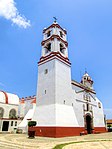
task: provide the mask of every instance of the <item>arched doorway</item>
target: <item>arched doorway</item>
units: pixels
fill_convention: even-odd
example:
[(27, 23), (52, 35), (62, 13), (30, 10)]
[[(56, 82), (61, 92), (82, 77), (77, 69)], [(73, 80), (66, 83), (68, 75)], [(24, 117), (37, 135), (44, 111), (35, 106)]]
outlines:
[(90, 115), (86, 115), (86, 123), (87, 133), (90, 134), (92, 133), (92, 119)]

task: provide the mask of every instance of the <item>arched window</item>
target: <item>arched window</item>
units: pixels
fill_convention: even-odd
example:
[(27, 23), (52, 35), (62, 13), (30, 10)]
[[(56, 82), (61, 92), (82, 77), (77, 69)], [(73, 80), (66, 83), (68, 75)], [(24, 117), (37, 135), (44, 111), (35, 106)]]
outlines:
[(65, 49), (63, 45), (61, 43), (60, 45), (60, 51), (63, 55), (64, 53), (64, 49)]
[(0, 118), (3, 118), (4, 112), (4, 110), (1, 106), (0, 108)]
[(60, 30), (60, 35), (63, 39), (63, 34)]
[(45, 52), (46, 54), (51, 51), (51, 43), (48, 43), (45, 47)]
[(51, 31), (48, 31), (47, 33), (47, 37), (50, 37), (51, 33)]
[(15, 109), (11, 109), (9, 113), (9, 118), (16, 118), (16, 110)]

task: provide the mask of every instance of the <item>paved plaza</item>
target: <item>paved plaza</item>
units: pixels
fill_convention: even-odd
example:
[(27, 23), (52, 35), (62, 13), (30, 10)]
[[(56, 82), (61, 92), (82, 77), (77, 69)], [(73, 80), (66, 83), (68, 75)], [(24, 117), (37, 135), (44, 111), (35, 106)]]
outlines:
[(35, 137), (35, 139), (29, 139), (26, 134), (0, 134), (0, 149), (54, 149), (52, 148), (56, 146), (54, 145), (60, 144), (72, 142), (76, 142), (74, 143), (66, 146), (62, 148), (65, 149), (88, 149), (86, 148), (93, 149), (112, 149), (112, 133), (105, 133), (101, 134), (97, 134), (91, 135), (93, 134), (81, 136), (70, 137), (58, 138), (51, 138), (39, 137)]

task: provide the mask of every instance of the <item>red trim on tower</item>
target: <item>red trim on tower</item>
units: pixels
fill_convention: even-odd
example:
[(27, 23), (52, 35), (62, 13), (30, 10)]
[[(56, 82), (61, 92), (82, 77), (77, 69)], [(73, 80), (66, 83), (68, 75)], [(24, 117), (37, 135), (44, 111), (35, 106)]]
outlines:
[(67, 34), (67, 31), (62, 28), (59, 24), (53, 24), (51, 25), (47, 28), (43, 30), (43, 33), (45, 33), (45, 31), (51, 28), (57, 27), (58, 28), (59, 28), (64, 31), (65, 34)]
[(48, 55), (43, 57), (44, 56), (41, 57), (39, 62), (37, 63), (40, 64), (45, 61), (50, 59), (56, 56), (58, 58), (63, 61), (65, 62), (63, 63), (66, 63), (70, 65), (72, 64), (70, 63), (68, 58), (66, 56), (66, 58), (61, 55), (60, 52), (52, 52)]
[(53, 40), (55, 39), (53, 38), (57, 38), (60, 42), (60, 39), (66, 46), (67, 48), (68, 46), (68, 42), (63, 40), (59, 35), (52, 35), (51, 37), (47, 39), (42, 41), (41, 43), (42, 47), (46, 42)]
[(66, 61), (68, 61), (70, 60), (66, 57), (62, 56), (60, 52), (51, 52), (50, 54), (46, 56), (43, 56), (39, 59), (41, 60), (47, 58), (49, 58), (49, 56), (53, 56), (56, 55), (54, 56), (58, 55), (59, 56)]
[(35, 135), (37, 136), (48, 137), (52, 137), (56, 138), (60, 137), (75, 136), (79, 136), (81, 132), (85, 130), (85, 128), (83, 127), (51, 127), (47, 126), (49, 127), (39, 126), (37, 127), (29, 127), (28, 129), (29, 131), (34, 130), (35, 131)]
[(94, 127), (93, 134), (99, 133), (103, 133), (107, 132), (106, 128), (104, 127)]
[(8, 104), (8, 96), (6, 92), (2, 91), (0, 91), (4, 93), (5, 97), (5, 103)]
[(56, 59), (69, 66), (71, 65), (62, 60), (57, 57), (54, 56), (54, 57), (43, 62), (38, 64), (38, 66), (45, 63), (53, 60), (54, 59)]
[[(61, 137), (74, 136), (78, 136), (82, 134), (82, 133), (87, 134), (87, 132), (84, 127), (47, 127), (41, 126), (37, 126), (35, 127), (29, 127), (28, 130), (31, 131), (31, 130), (35, 131), (35, 135), (37, 136), (48, 137), (52, 137), (56, 138)], [(98, 133), (102, 133), (106, 132), (106, 128), (104, 127), (95, 127), (95, 130), (94, 128), (93, 133), (98, 132)]]

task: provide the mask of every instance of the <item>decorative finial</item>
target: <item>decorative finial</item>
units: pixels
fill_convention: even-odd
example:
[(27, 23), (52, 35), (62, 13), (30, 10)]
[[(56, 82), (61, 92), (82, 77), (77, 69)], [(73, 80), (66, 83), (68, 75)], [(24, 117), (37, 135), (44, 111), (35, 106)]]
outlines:
[(87, 69), (85, 67), (85, 75), (87, 73)]
[(56, 17), (53, 17), (54, 19), (55, 24), (57, 22), (57, 18)]

